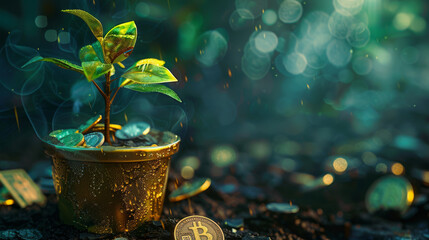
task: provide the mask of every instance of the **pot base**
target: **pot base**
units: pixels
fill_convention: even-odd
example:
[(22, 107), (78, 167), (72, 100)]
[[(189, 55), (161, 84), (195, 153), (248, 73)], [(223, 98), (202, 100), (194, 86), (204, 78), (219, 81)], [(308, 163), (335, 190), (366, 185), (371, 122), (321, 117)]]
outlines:
[(76, 227), (100, 234), (105, 233), (121, 232), (133, 230), (146, 221), (153, 220), (159, 220), (161, 214), (170, 161), (170, 157), (151, 161), (111, 164), (113, 163), (102, 163), (70, 161), (54, 157), (53, 175), (55, 188), (58, 195), (59, 202), (60, 218), (64, 223), (76, 226)]

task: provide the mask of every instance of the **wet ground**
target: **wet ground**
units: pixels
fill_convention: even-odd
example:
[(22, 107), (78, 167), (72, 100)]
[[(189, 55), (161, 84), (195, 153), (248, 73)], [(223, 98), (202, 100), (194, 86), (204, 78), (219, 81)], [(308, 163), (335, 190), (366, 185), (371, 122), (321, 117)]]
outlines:
[[(429, 205), (426, 198), (422, 197), (428, 194), (422, 188), (413, 205), (404, 216), (394, 212), (383, 212), (369, 215), (360, 201), (356, 201), (363, 192), (353, 190), (354, 181), (329, 187), (298, 194), (293, 189), (295, 185), (286, 185), (281, 188), (259, 187), (245, 187), (231, 188), (225, 183), (233, 180), (226, 178), (223, 183), (214, 181), (211, 187), (206, 191), (189, 199), (174, 203), (166, 201), (161, 221), (149, 222), (133, 232), (114, 235), (100, 235), (80, 231), (74, 228), (60, 223), (58, 216), (56, 197), (52, 194), (48, 194), (48, 203), (44, 208), (34, 205), (21, 210), (17, 205), (9, 206), (0, 206), (0, 239), (153, 239), (174, 239), (172, 234), (175, 224), (181, 219), (190, 215), (202, 215), (214, 219), (222, 228), (226, 239), (396, 239), (429, 239)], [(284, 201), (284, 195), (289, 192), (294, 204), (301, 206), (299, 212), (295, 214), (281, 214), (268, 211), (266, 207), (266, 203)], [(175, 173), (170, 173), (169, 189), (173, 189), (176, 182)]]

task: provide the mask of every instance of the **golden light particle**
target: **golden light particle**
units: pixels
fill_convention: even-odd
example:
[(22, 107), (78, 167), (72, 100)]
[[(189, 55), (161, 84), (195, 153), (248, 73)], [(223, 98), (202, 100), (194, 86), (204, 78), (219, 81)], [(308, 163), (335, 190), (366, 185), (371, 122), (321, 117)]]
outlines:
[(323, 183), (326, 185), (329, 185), (333, 183), (334, 179), (334, 177), (330, 174), (329, 173), (324, 175), (322, 181), (323, 179)]
[(335, 170), (336, 171), (340, 173), (344, 172), (347, 168), (348, 167), (348, 163), (347, 163), (346, 159), (340, 157), (340, 158), (335, 159), (333, 163), (333, 166)]
[(194, 175), (194, 170), (193, 168), (189, 166), (186, 166), (181, 169), (181, 176), (185, 179), (192, 179)]
[(391, 170), (394, 175), (402, 175), (404, 172), (404, 166), (400, 163), (395, 163), (391, 166)]

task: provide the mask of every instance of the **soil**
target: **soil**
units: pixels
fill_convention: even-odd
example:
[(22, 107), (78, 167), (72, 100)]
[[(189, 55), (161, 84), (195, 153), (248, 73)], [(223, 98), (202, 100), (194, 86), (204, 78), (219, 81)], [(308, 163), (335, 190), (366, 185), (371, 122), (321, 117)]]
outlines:
[[(61, 223), (58, 217), (57, 201), (54, 194), (47, 194), (48, 200), (47, 205), (43, 207), (35, 205), (22, 209), (16, 205), (10, 206), (0, 206), (0, 239), (136, 239), (173, 239), (173, 232), (175, 225), (180, 219), (192, 215), (203, 215), (215, 220), (221, 227), (227, 239), (245, 239), (249, 240), (278, 239), (429, 239), (428, 216), (429, 208), (425, 199), (421, 200), (409, 212), (408, 216), (400, 216), (394, 212), (386, 212), (369, 215), (362, 207), (351, 208), (347, 202), (347, 198), (335, 202), (331, 202), (322, 196), (328, 192), (321, 190), (302, 196), (301, 200), (297, 197), (297, 202), (301, 203), (299, 212), (295, 214), (280, 214), (267, 211), (266, 206), (268, 199), (276, 198), (277, 192), (262, 188), (238, 186), (235, 190), (214, 181), (211, 187), (206, 191), (189, 199), (174, 203), (170, 202), (166, 199), (161, 220), (149, 222), (132, 232), (113, 235), (100, 235), (81, 231)], [(178, 181), (177, 173), (172, 172), (170, 176), (168, 190), (174, 189)], [(341, 194), (346, 186), (330, 189), (329, 194)], [(322, 207), (309, 207), (305, 204), (305, 199), (310, 200), (316, 205), (319, 200)], [(328, 210), (334, 205), (335, 211)]]

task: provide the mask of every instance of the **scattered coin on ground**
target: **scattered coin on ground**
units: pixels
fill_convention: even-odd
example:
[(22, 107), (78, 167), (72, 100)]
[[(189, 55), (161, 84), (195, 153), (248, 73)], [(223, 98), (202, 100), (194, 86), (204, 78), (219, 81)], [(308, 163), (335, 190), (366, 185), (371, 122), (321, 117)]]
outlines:
[(209, 188), (211, 184), (211, 179), (209, 178), (205, 178), (203, 179), (199, 179), (192, 182), (188, 182), (172, 192), (169, 196), (169, 200), (173, 202), (180, 201), (194, 196), (202, 192), (203, 192)]
[(295, 205), (293, 205), (289, 203), (270, 203), (266, 205), (267, 209), (272, 212), (283, 213), (296, 213), (299, 211), (299, 207)]
[(396, 210), (404, 214), (410, 206), (414, 199), (414, 191), (412, 186), (410, 182), (405, 178), (401, 176), (385, 176), (373, 183), (367, 192), (366, 197), (366, 204), (367, 210), (371, 213), (375, 212), (379, 210)]
[(220, 240), (224, 240), (225, 238), (222, 230), (216, 222), (206, 217), (195, 215), (184, 218), (177, 223), (174, 230), (174, 240), (182, 240), (186, 239), (189, 240), (193, 239), (200, 240), (198, 239)]

